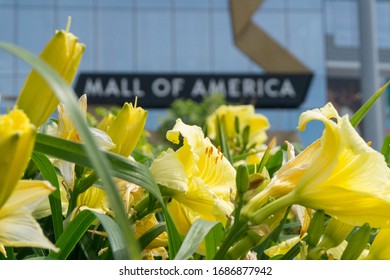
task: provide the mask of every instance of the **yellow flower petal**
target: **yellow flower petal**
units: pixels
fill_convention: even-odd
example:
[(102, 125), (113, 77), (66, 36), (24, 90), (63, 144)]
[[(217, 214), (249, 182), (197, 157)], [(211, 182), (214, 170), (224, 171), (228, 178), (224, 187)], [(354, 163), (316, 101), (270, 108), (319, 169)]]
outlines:
[(289, 239), (280, 243), (265, 250), (264, 253), (270, 258), (278, 255), (282, 255), (286, 254), (289, 250), (299, 242), (300, 242), (301, 238), (302, 237), (297, 236)]
[[(83, 44), (78, 43), (78, 38), (71, 33), (61, 30), (62, 31), (57, 31), (40, 55), (40, 58), (54, 68), (65, 80), (69, 84), (71, 83), (75, 75), (82, 57), (85, 47)], [(58, 100), (50, 88), (37, 72), (33, 70), (28, 76), (19, 95), (17, 102), (18, 107), (24, 110), (34, 124), (38, 127), (42, 125), (53, 112), (58, 104)], [(38, 98), (40, 102), (36, 102)]]
[(204, 137), (202, 130), (197, 126), (192, 126), (184, 124), (179, 118), (173, 129), (167, 132), (167, 139), (174, 143), (180, 144), (180, 137), (182, 137), (182, 144), (175, 152), (171, 149), (164, 153), (153, 162), (150, 169), (157, 183), (166, 187), (172, 190), (171, 194), (174, 200), (168, 204), (169, 209), (176, 208), (172, 215), (175, 216), (176, 224), (180, 224), (180, 228), (182, 235), (190, 226), (197, 216), (206, 220), (213, 221), (220, 221), (225, 224), (228, 216), (233, 212), (233, 205), (231, 201), (236, 193), (236, 189), (235, 180), (236, 172), (234, 168), (219, 150), (212, 145), (210, 139)]
[(374, 240), (367, 256), (366, 259), (377, 260), (390, 260), (390, 245), (389, 241), (390, 237), (390, 229), (381, 229), (377, 235), (376, 236)]
[(118, 114), (115, 118), (105, 120), (101, 126), (104, 130), (109, 135), (116, 146), (110, 151), (121, 155), (127, 157), (132, 153), (138, 142), (141, 137), (147, 118), (148, 112), (140, 107), (135, 107), (131, 104), (125, 103), (122, 108)]
[[(321, 140), (321, 144), (312, 159), (312, 163), (306, 170), (295, 189), (296, 195), (305, 206), (317, 209), (324, 209), (326, 213), (352, 225), (361, 225), (368, 221), (372, 227), (390, 227), (390, 170), (387, 166), (382, 155), (368, 146), (351, 125), (347, 116), (339, 117), (330, 102), (323, 110), (308, 112), (302, 115), (300, 127), (304, 127), (305, 123), (313, 119), (324, 121), (326, 127)], [(335, 118), (336, 122), (328, 118)]]
[(57, 251), (55, 247), (44, 235), (38, 223), (34, 219), (31, 214), (37, 205), (51, 193), (54, 189), (49, 183), (44, 181), (23, 180), (19, 182), (14, 191), (4, 205), (0, 209), (0, 245), (7, 246), (22, 246), (46, 248)]
[(31, 124), (30, 121), (24, 112), (16, 108), (15, 108), (8, 114), (0, 116), (0, 195), (0, 208), (10, 196), (20, 178), (23, 174), (28, 163), (35, 143), (35, 137), (36, 133), (34, 125)]
[[(266, 130), (268, 130), (270, 126), (268, 119), (264, 115), (255, 113), (254, 105), (221, 105), (214, 113), (207, 118), (207, 126), (208, 136), (215, 141), (217, 134), (217, 118), (219, 118), (225, 130), (230, 146), (234, 146), (234, 139), (238, 134), (242, 134), (245, 127), (249, 126), (250, 130), (249, 137), (249, 145), (261, 146), (267, 139)], [(238, 133), (235, 126), (236, 118), (239, 120), (240, 131)]]
[[(133, 226), (135, 230), (135, 238), (139, 238), (149, 230), (153, 228), (154, 226), (158, 225), (158, 222), (154, 214), (155, 213), (151, 213), (146, 216), (140, 220), (136, 221)], [(166, 232), (163, 232), (152, 241), (146, 247), (146, 249), (158, 248), (159, 247), (164, 247), (168, 245), (168, 236)]]
[[(298, 127), (300, 129), (304, 129), (309, 121), (318, 120), (324, 123), (325, 127), (322, 137), (311, 145), (297, 156), (289, 161), (278, 170), (269, 185), (265, 188), (264, 192), (257, 195), (256, 199), (264, 203), (264, 194), (282, 199), (273, 201), (272, 209), (278, 209), (289, 206), (285, 204), (299, 204), (306, 207), (318, 210), (324, 210), (328, 215), (332, 216), (349, 225), (358, 226), (368, 223), (375, 228), (390, 227), (390, 171), (382, 155), (370, 147), (359, 135), (350, 123), (347, 115), (340, 118), (332, 105), (328, 103), (324, 108), (304, 112), (301, 116)], [(264, 211), (254, 209), (255, 203), (249, 202), (243, 209), (242, 213), (246, 214), (250, 219), (256, 222), (264, 216)]]
[(184, 193), (188, 192), (188, 178), (185, 169), (185, 167), (176, 154), (173, 150), (169, 149), (161, 154), (158, 158), (154, 160), (150, 167), (150, 170), (155, 179), (158, 184), (165, 186), (175, 192)]

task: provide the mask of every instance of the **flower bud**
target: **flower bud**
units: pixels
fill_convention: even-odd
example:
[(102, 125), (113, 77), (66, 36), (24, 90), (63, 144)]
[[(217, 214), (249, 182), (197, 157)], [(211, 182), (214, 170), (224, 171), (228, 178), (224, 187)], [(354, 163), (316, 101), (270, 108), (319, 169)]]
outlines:
[[(40, 55), (40, 58), (47, 63), (60, 74), (69, 85), (72, 81), (78, 68), (82, 56), (86, 46), (78, 42), (78, 38), (68, 31), (61, 30), (56, 32)], [(26, 80), (19, 95), (17, 102), (18, 107), (24, 111), (30, 119), (32, 123), (38, 127), (42, 125), (53, 112), (56, 108), (59, 102), (52, 90), (38, 72), (32, 70)]]
[(353, 233), (348, 242), (348, 244), (343, 253), (341, 257), (342, 260), (356, 260), (361, 254), (367, 245), (367, 244), (369, 240), (371, 231), (371, 227), (367, 223), (362, 226), (355, 232)]
[(307, 233), (308, 233), (307, 239), (307, 243), (310, 249), (311, 248), (315, 248), (318, 243), (320, 239), (323, 232), (325, 218), (325, 214), (323, 211), (319, 210), (314, 214), (312, 219), (311, 220)]
[(236, 177), (236, 181), (238, 200), (240, 201), (242, 200), (244, 195), (248, 189), (249, 187), (249, 176), (248, 169), (246, 165), (239, 165), (237, 169)]
[(148, 112), (140, 107), (135, 107), (130, 103), (125, 103), (120, 111), (116, 117), (108, 119), (104, 119), (104, 125), (103, 123), (98, 127), (103, 130), (109, 135), (116, 146), (110, 151), (112, 152), (127, 157), (132, 153), (138, 142), (142, 134), (145, 125)]
[(318, 246), (327, 249), (333, 248), (339, 246), (346, 238), (353, 229), (355, 227), (353, 226), (345, 223), (335, 218), (331, 218), (328, 223), (322, 238)]
[(17, 183), (21, 178), (28, 164), (34, 146), (36, 131), (34, 126), (23, 111), (15, 108), (9, 114), (0, 116), (0, 195), (0, 208), (10, 196), (14, 189)]

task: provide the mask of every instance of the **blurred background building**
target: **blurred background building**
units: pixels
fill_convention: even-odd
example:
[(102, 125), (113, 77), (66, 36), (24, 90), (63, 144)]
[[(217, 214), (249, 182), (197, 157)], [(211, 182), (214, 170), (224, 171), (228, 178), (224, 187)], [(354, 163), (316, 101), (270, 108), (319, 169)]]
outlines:
[[(188, 73), (220, 74), (225, 73), (261, 74), (265, 71), (250, 59), (234, 45), (228, 0), (6, 0), (0, 0), (0, 40), (16, 44), (36, 54), (40, 52), (56, 30), (65, 28), (68, 16), (72, 17), (71, 30), (87, 48), (78, 72), (107, 72), (183, 74)], [(361, 64), (362, 58), (360, 28), (359, 0), (264, 0), (253, 16), (253, 21), (309, 68), (314, 74), (305, 100), (299, 108), (259, 108), (258, 110), (269, 118), (273, 130), (291, 131), (295, 129), (300, 113), (306, 110), (323, 106), (328, 100), (332, 101), (340, 112), (352, 114), (361, 104), (363, 96), (361, 92)], [(378, 87), (390, 78), (390, 0), (376, 0), (375, 5), (375, 43), (378, 50)], [(1, 95), (0, 110), (4, 112), (12, 99), (16, 98), (26, 76), (30, 69), (26, 64), (0, 50), (0, 91)], [(306, 131), (300, 134), (303, 144), (309, 144), (321, 134), (322, 124), (310, 123)], [(147, 128), (153, 130), (158, 126), (158, 118), (166, 113), (165, 109), (150, 109)], [(388, 116), (383, 116), (383, 127), (390, 125)], [(388, 100), (379, 104), (386, 114)]]

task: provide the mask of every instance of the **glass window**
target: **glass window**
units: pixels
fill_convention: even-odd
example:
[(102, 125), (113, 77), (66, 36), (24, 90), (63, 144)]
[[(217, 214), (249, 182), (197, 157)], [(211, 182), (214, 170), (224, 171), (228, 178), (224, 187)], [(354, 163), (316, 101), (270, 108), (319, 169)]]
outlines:
[(134, 51), (135, 47), (134, 32), (134, 17), (132, 9), (99, 9), (98, 35), (98, 52), (99, 62), (98, 69), (106, 71), (125, 71), (134, 70)]
[(176, 25), (175, 23), (176, 59), (176, 66), (178, 71), (210, 71), (210, 28), (208, 11), (204, 12), (199, 10), (191, 11), (178, 10), (175, 17)]
[[(14, 43), (14, 16), (12, 8), (0, 8), (0, 40), (6, 42), (10, 43)], [(14, 71), (13, 64), (13, 57), (9, 54), (2, 50), (0, 52), (0, 73), (11, 73)]]
[(212, 70), (219, 72), (248, 72), (250, 63), (248, 57), (237, 48), (234, 43), (232, 31), (231, 26), (230, 17), (228, 13), (220, 11), (214, 11), (212, 19), (213, 19), (212, 42)]
[[(137, 7), (144, 8), (168, 8), (172, 7), (172, 0), (139, 0), (135, 2), (137, 3)], [(196, 1), (195, 1), (193, 2), (198, 2)]]
[[(56, 28), (54, 28), (54, 17), (52, 9), (46, 9), (20, 8), (18, 12), (19, 17), (17, 35), (18, 35), (16, 44), (21, 47), (26, 49), (34, 54), (39, 55), (45, 46), (54, 34)], [(17, 66), (17, 72), (29, 72), (31, 68), (25, 63), (19, 60), (18, 59)], [(67, 25), (65, 21), (64, 26)]]
[[(178, 8), (208, 8), (210, 7), (209, 0), (195, 0), (197, 1), (191, 0), (176, 0), (175, 2), (175, 6)], [(218, 1), (223, 1), (221, 0), (220, 0)]]
[(377, 34), (378, 38), (377, 39), (379, 48), (390, 48), (390, 16), (389, 18), (390, 12), (390, 2), (387, 2), (377, 1), (376, 18), (379, 19), (375, 22), (377, 22)]
[(137, 38), (135, 43), (137, 46), (137, 69), (140, 71), (173, 71), (173, 62), (172, 58), (173, 53), (172, 44), (172, 16), (171, 12), (162, 10), (158, 11), (150, 10), (139, 10), (137, 13)]

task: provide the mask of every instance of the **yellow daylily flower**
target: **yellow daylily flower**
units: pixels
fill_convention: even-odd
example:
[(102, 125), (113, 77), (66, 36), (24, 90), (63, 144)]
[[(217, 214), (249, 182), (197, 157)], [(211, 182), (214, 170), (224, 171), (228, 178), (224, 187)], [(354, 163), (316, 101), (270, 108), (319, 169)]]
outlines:
[(145, 192), (143, 188), (133, 183), (128, 182), (117, 178), (113, 179), (115, 180), (119, 193), (122, 198), (123, 203), (126, 210), (128, 214), (132, 215), (132, 208), (136, 203), (140, 201), (143, 196)]
[[(340, 117), (332, 104), (329, 103), (322, 108), (304, 112), (299, 119), (298, 129), (303, 130), (308, 122), (312, 120), (321, 120), (325, 125), (325, 129), (321, 138), (313, 143), (296, 157), (285, 164), (276, 174), (269, 184), (274, 188), (279, 188), (284, 190), (286, 194), (263, 208), (267, 207), (272, 210), (294, 204), (299, 204), (309, 208), (323, 210), (328, 214), (350, 225), (360, 226), (367, 222), (373, 227), (379, 228), (383, 227), (390, 228), (390, 171), (382, 155), (370, 147), (359, 135), (350, 123), (347, 115)], [(247, 216), (254, 222), (260, 222), (265, 212), (262, 208)]]
[(36, 133), (35, 126), (30, 121), (24, 112), (17, 108), (15, 108), (8, 114), (0, 116), (0, 184), (0, 209), (7, 199), (8, 199), (17, 183), (23, 174), (26, 167), (27, 167), (35, 142), (35, 137)]
[[(267, 139), (266, 129), (267, 131), (269, 129), (270, 125), (267, 117), (261, 114), (256, 114), (253, 105), (221, 105), (213, 114), (208, 117), (206, 122), (208, 135), (212, 140), (215, 140), (217, 136), (217, 117), (220, 119), (221, 123), (224, 127), (230, 147), (234, 147), (235, 143), (235, 136), (242, 134), (246, 126), (250, 127), (249, 134), (248, 145), (251, 146), (260, 147)], [(239, 131), (237, 132), (235, 127), (236, 117), (239, 121)]]
[(49, 249), (56, 250), (54, 246), (44, 235), (39, 225), (34, 219), (32, 213), (40, 201), (47, 197), (54, 189), (48, 182), (33, 180), (20, 180), (29, 161), (35, 142), (36, 131), (34, 126), (22, 110), (15, 108), (9, 114), (0, 116), (0, 150), (1, 154), (0, 161), (0, 252), (5, 255), (5, 251), (4, 246), (25, 246), (45, 248)]
[(289, 250), (301, 241), (303, 239), (299, 236), (297, 236), (292, 238), (291, 238), (284, 241), (265, 250), (264, 252), (267, 256), (271, 258), (276, 256), (278, 255), (282, 255), (286, 254)]
[(112, 140), (115, 144), (114, 148), (109, 151), (127, 157), (132, 153), (142, 135), (147, 118), (148, 112), (141, 108), (136, 106), (131, 103), (130, 104), (126, 102), (123, 106), (120, 111), (116, 116), (109, 114), (99, 123), (98, 128), (106, 132), (110, 136)]
[[(58, 124), (57, 128), (52, 129), (52, 134), (60, 138), (76, 142), (80, 142), (81, 140), (78, 134), (77, 130), (73, 124), (70, 119), (69, 114), (66, 110), (64, 104), (58, 104)], [(63, 177), (66, 185), (68, 189), (72, 190), (74, 186), (74, 177), (75, 179), (74, 170), (75, 164), (67, 161), (59, 160), (56, 164), (60, 170)], [(99, 146), (102, 150), (109, 150), (116, 146), (112, 141), (110, 137), (103, 131), (96, 128), (89, 127), (89, 129), (94, 138), (97, 142)], [(79, 98), (78, 103), (83, 114), (86, 118), (87, 110), (87, 96), (84, 94)]]
[(101, 188), (93, 186), (91, 186), (84, 192), (80, 194), (77, 198), (77, 204), (79, 207), (86, 208), (94, 210), (98, 212), (105, 213), (105, 210), (109, 209), (108, 208), (108, 202), (107, 200), (105, 191)]
[[(373, 227), (390, 227), (390, 171), (382, 155), (370, 147), (360, 136), (352, 126), (347, 115), (340, 117), (332, 104), (329, 103), (321, 109), (308, 111), (302, 114), (299, 120), (298, 129), (303, 130), (308, 122), (312, 120), (321, 120), (325, 125), (325, 129), (320, 141), (319, 149), (313, 153), (311, 163), (304, 172), (294, 190), (295, 196), (298, 201), (308, 207), (316, 209), (322, 209), (328, 214), (348, 224), (360, 226), (367, 222)], [(319, 145), (314, 142), (314, 146)]]
[[(61, 31), (56, 31), (54, 36), (48, 43), (40, 55), (40, 58), (54, 68), (64, 79), (70, 85), (75, 75), (85, 49), (85, 45), (78, 42), (78, 38), (68, 31), (60, 30)], [(54, 111), (59, 102), (55, 95), (45, 81), (36, 71), (32, 70), (28, 76), (23, 86), (16, 103), (18, 107), (25, 111), (32, 123), (38, 127), (41, 126)]]
[(17, 247), (36, 247), (59, 251), (45, 236), (36, 220), (33, 218), (32, 213), (36, 206), (51, 193), (54, 189), (47, 181), (27, 180), (20, 180), (9, 198), (0, 208), (0, 252), (5, 255), (4, 246)]
[(380, 229), (379, 233), (376, 236), (369, 250), (369, 251), (368, 255), (363, 259), (376, 260), (390, 260), (390, 242), (389, 244), (390, 236), (390, 229)]
[[(154, 226), (158, 225), (158, 222), (156, 218), (154, 213), (151, 213), (146, 216), (140, 220), (137, 220), (133, 225), (133, 227), (135, 231), (135, 236), (137, 239), (139, 238), (149, 230), (153, 228)], [(163, 232), (156, 238), (146, 246), (146, 249), (151, 249), (160, 247), (164, 247), (168, 245), (168, 236), (166, 232)]]
[(182, 144), (176, 151), (169, 149), (161, 154), (158, 158), (153, 161), (150, 169), (157, 183), (165, 187), (164, 191), (173, 197), (173, 200), (168, 204), (168, 208), (176, 225), (180, 233), (184, 235), (196, 218), (202, 218), (211, 221), (219, 221), (225, 224), (234, 207), (230, 198), (235, 197), (236, 191), (235, 179), (236, 173), (234, 168), (218, 149), (214, 147), (209, 138), (205, 138), (201, 128), (197, 126), (190, 126), (183, 123), (181, 119), (178, 119), (173, 129), (167, 132), (167, 139), (175, 144), (180, 144), (180, 135), (183, 139)]

